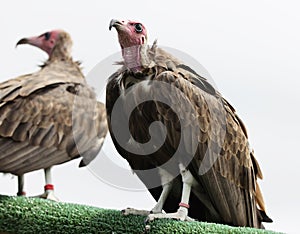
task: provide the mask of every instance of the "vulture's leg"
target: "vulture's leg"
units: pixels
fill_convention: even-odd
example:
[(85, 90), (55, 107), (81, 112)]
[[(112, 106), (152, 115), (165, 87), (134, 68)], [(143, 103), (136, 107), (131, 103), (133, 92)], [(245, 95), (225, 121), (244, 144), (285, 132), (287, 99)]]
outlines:
[(24, 196), (27, 194), (23, 191), (24, 187), (24, 175), (19, 175), (18, 178), (18, 189), (17, 196)]
[(173, 183), (173, 181), (171, 181), (175, 178), (165, 170), (161, 168), (159, 168), (159, 171), (161, 179), (162, 187), (163, 189), (158, 201), (154, 208), (151, 211), (152, 214), (162, 213), (163, 206), (171, 190)]
[(161, 168), (159, 168), (159, 172), (161, 177), (162, 188), (163, 188), (162, 192), (156, 205), (155, 206), (150, 212), (146, 210), (137, 210), (132, 208), (128, 208), (122, 211), (124, 215), (134, 214), (135, 215), (141, 215), (146, 216), (150, 214), (150, 213), (155, 214), (162, 213), (163, 206), (165, 202), (172, 187), (172, 182), (173, 176), (170, 174), (165, 170)]
[(185, 168), (182, 164), (179, 165), (180, 169), (180, 173), (182, 177), (183, 187), (182, 191), (181, 202), (179, 203), (179, 207), (176, 213), (167, 213), (149, 214), (147, 220), (147, 221), (151, 221), (155, 219), (166, 218), (175, 219), (183, 221), (193, 221), (193, 219), (189, 217), (188, 216), (188, 212), (189, 204), (188, 206), (192, 186), (195, 181), (194, 177), (192, 175), (189, 170)]
[(51, 167), (44, 169), (45, 177), (45, 184), (44, 188), (45, 192), (41, 195), (38, 197), (42, 198), (56, 201), (60, 201), (59, 200), (54, 194), (54, 187), (52, 183), (51, 171)]

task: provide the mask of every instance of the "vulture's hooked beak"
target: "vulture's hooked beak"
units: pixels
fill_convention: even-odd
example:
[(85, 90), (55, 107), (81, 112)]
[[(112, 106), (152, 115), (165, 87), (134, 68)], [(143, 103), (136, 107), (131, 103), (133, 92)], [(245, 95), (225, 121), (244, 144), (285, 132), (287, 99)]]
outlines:
[(23, 38), (21, 39), (17, 42), (16, 47), (19, 45), (24, 44), (28, 44), (29, 42), (28, 38)]
[(42, 44), (43, 44), (42, 39), (42, 37), (40, 36), (33, 36), (35, 37), (23, 38), (21, 39), (17, 42), (16, 47), (19, 45), (26, 44), (32, 45), (37, 47), (40, 48), (41, 48)]
[(117, 28), (116, 29), (123, 25), (119, 20), (113, 19), (110, 21), (109, 28), (110, 31), (112, 28), (113, 27)]

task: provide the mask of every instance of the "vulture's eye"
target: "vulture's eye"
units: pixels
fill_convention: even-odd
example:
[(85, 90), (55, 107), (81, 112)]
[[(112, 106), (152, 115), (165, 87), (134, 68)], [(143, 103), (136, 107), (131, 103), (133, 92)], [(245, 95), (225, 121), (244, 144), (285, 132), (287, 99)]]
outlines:
[(135, 24), (135, 30), (137, 33), (141, 33), (143, 30), (142, 25), (140, 23), (136, 23), (138, 24)]
[(46, 40), (49, 40), (51, 35), (51, 33), (47, 32), (44, 34)]

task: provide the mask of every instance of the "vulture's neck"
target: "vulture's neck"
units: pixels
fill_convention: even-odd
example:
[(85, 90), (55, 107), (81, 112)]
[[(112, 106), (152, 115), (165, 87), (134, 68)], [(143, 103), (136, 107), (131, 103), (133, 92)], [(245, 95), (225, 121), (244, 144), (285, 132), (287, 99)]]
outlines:
[(55, 79), (60, 79), (61, 77), (65, 77), (68, 79), (72, 79), (74, 78), (77, 82), (81, 79), (85, 79), (80, 67), (80, 62), (73, 61), (73, 59), (71, 58), (65, 59), (61, 58), (57, 58), (53, 60), (47, 60), (41, 67), (40, 73), (41, 71), (43, 75), (44, 74), (52, 74), (52, 75), (48, 77), (53, 77), (53, 75), (57, 78)]
[(50, 56), (48, 61), (50, 62), (59, 60), (64, 61), (72, 61), (71, 52), (69, 48), (70, 47), (62, 46), (56, 46), (53, 50)]
[(122, 55), (124, 59), (125, 65), (128, 69), (134, 72), (140, 72), (149, 67), (150, 63), (150, 60), (148, 56), (148, 46), (145, 44), (141, 45), (123, 48), (122, 51)]
[(73, 59), (70, 55), (66, 54), (58, 53), (53, 53), (46, 62), (42, 65), (41, 66), (42, 68), (53, 69), (55, 70), (56, 69), (59, 67), (65, 70), (74, 69), (77, 71), (77, 70), (81, 72), (80, 63), (73, 60)]

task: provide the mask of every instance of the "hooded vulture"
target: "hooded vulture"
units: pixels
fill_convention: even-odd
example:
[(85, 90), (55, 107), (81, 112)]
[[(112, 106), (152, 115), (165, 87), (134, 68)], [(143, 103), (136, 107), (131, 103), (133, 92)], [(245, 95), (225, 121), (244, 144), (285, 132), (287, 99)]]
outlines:
[(45, 192), (42, 197), (56, 200), (53, 191), (53, 186), (51, 182), (51, 167), (81, 157), (80, 166), (84, 166), (94, 159), (101, 148), (107, 131), (106, 113), (104, 104), (97, 102), (95, 93), (87, 83), (82, 73), (78, 62), (73, 61), (71, 54), (72, 41), (69, 34), (61, 30), (53, 30), (34, 37), (20, 39), (16, 45), (28, 44), (38, 47), (47, 53), (49, 57), (40, 70), (34, 73), (25, 75), (0, 83), (0, 172), (11, 173), (18, 176), (19, 182), (18, 196), (23, 194), (23, 175), (34, 170), (45, 169)]
[[(106, 91), (106, 105), (108, 124), (111, 136), (115, 146), (120, 155), (127, 160), (132, 169), (146, 186), (157, 202), (156, 206), (148, 214), (148, 221), (158, 218), (170, 218), (189, 221), (195, 219), (202, 221), (221, 223), (236, 226), (243, 226), (263, 228), (262, 223), (272, 221), (266, 214), (263, 197), (256, 179), (262, 178), (261, 170), (249, 146), (247, 133), (244, 125), (233, 108), (209, 82), (206, 78), (199, 75), (191, 68), (169, 53), (158, 47), (156, 41), (151, 47), (147, 45), (147, 31), (143, 24), (133, 21), (111, 20), (109, 28), (114, 27), (117, 31), (124, 61), (120, 63), (122, 67), (109, 78)], [(125, 214), (138, 214), (138, 210), (126, 209)]]

